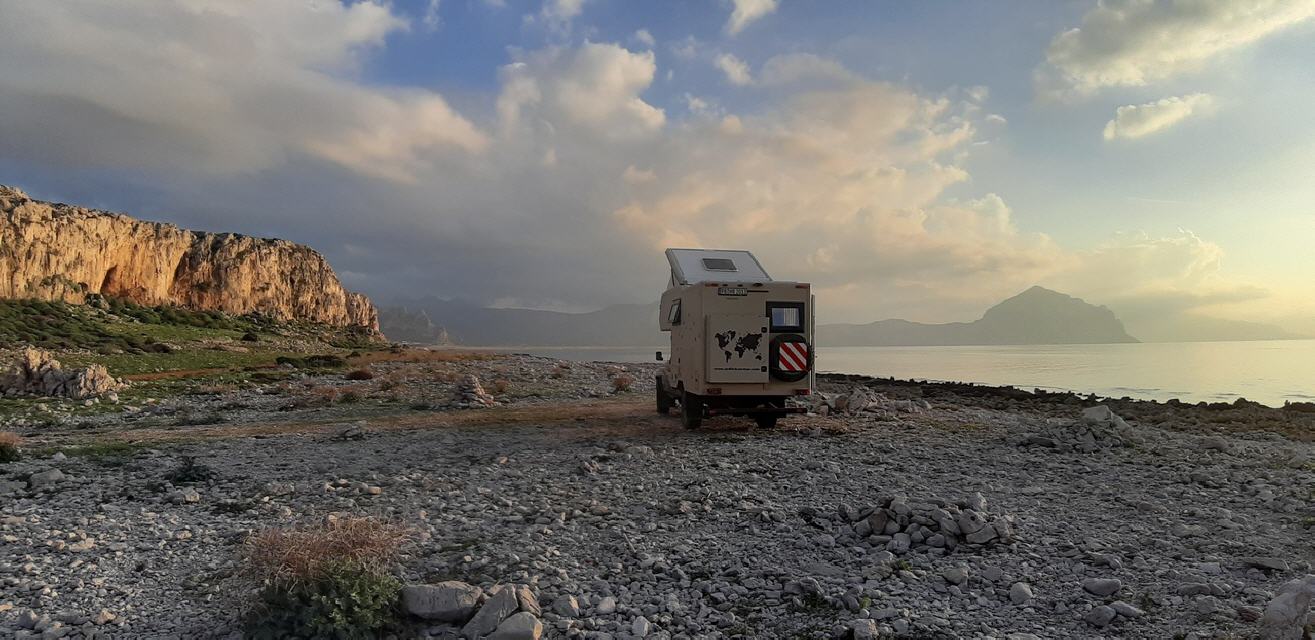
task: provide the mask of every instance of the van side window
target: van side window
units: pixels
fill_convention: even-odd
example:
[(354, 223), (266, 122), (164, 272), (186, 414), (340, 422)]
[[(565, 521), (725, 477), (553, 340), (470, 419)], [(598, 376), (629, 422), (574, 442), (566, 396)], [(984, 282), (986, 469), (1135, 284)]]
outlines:
[(675, 299), (671, 305), (668, 314), (668, 323), (672, 325), (679, 325), (681, 322), (681, 299)]
[(804, 331), (804, 303), (788, 302), (767, 302), (767, 309), (770, 322), (770, 331), (774, 333), (786, 332), (799, 333)]

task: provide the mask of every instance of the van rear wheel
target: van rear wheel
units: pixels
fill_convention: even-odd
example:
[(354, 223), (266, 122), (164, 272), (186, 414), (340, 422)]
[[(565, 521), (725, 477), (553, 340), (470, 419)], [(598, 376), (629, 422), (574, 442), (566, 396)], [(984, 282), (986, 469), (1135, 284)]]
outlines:
[(777, 424), (779, 416), (773, 413), (774, 414), (759, 414), (754, 416), (754, 420), (759, 428), (768, 429), (774, 428)]
[(687, 391), (683, 391), (681, 401), (681, 414), (680, 414), (682, 426), (688, 429), (698, 429), (701, 425), (703, 414), (703, 403), (700, 397)]
[(672, 406), (672, 400), (666, 387), (665, 382), (662, 376), (657, 376), (655, 385), (656, 391), (656, 409), (659, 414), (668, 415)]

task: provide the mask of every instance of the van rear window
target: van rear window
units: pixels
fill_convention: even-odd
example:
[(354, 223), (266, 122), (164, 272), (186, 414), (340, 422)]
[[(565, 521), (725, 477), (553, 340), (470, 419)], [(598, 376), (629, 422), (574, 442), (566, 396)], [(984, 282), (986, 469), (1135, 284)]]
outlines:
[(804, 328), (804, 305), (800, 303), (768, 303), (768, 313), (770, 320), (771, 332), (802, 332)]
[(729, 271), (733, 272), (738, 270), (733, 261), (727, 258), (703, 258), (702, 261), (704, 268), (710, 271)]

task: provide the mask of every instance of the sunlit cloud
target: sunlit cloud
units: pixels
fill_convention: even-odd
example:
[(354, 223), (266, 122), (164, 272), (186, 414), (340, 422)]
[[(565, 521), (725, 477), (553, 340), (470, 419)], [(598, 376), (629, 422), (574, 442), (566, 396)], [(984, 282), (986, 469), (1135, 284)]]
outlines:
[(760, 19), (770, 14), (776, 10), (778, 5), (778, 0), (732, 0), (733, 10), (725, 28), (730, 35), (736, 35), (751, 23)]
[(1136, 139), (1162, 131), (1192, 117), (1200, 115), (1211, 107), (1213, 100), (1211, 96), (1204, 94), (1193, 94), (1185, 96), (1165, 98), (1157, 101), (1138, 105), (1129, 105), (1117, 107), (1115, 118), (1107, 123), (1103, 131), (1104, 140), (1127, 139)]
[(1038, 88), (1044, 95), (1085, 95), (1106, 87), (1142, 86), (1183, 73), (1201, 70), (1206, 61), (1256, 42), (1315, 16), (1315, 0), (1201, 0), (1189, 2), (1160, 2), (1145, 0), (1103, 0), (1083, 17), (1080, 25), (1056, 35), (1046, 53), (1046, 64), (1037, 72)]

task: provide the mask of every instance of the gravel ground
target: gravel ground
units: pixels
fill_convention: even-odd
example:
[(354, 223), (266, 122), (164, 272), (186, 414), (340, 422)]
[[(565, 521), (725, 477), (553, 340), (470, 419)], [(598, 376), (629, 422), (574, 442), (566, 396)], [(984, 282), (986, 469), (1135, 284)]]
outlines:
[[(548, 359), (519, 358), (458, 364), (488, 379), (499, 366), (514, 385), (541, 390), (479, 410), (450, 406), (398, 416), (364, 417), (364, 439), (341, 441), (334, 426), (228, 434), (203, 426), (178, 426), (174, 435), (210, 438), (106, 456), (45, 456), (0, 467), (0, 636), (153, 638), (236, 637), (244, 592), (233, 575), (242, 541), (254, 530), (320, 520), (329, 514), (374, 515), (412, 528), (401, 570), (407, 582), (529, 583), (544, 605), (545, 637), (627, 638), (642, 628), (651, 637), (833, 637), (855, 629), (908, 638), (1103, 637), (1248, 637), (1260, 612), (1281, 583), (1311, 571), (1315, 547), (1315, 445), (1275, 433), (1310, 434), (1306, 414), (1277, 418), (1252, 407), (1172, 407), (1150, 403), (1107, 402), (1118, 418), (1081, 418), (1092, 402), (1074, 396), (1036, 397), (1014, 391), (836, 378), (825, 381), (812, 415), (791, 417), (769, 432), (735, 419), (716, 419), (691, 432), (651, 410), (651, 368), (630, 366), (631, 391), (612, 393), (617, 364), (575, 365), (567, 375)], [(183, 488), (166, 480), (187, 455), (214, 471), (215, 477)], [(579, 616), (562, 617), (548, 606), (565, 593), (579, 598)], [(1002, 528), (1000, 535), (970, 537), (965, 515)], [(260, 425), (260, 406), (242, 406), (229, 424)], [(453, 629), (417, 627), (412, 636), (448, 637)], [(447, 377), (426, 395), (452, 394)], [(289, 416), (271, 409), (262, 416), (271, 425)]]

